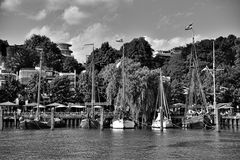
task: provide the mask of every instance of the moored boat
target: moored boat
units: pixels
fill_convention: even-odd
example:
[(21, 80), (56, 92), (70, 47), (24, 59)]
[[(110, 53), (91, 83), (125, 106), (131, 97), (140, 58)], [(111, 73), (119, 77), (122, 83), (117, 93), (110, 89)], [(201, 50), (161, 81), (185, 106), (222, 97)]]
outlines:
[(129, 119), (121, 118), (122, 119), (117, 119), (113, 121), (112, 126), (113, 129), (134, 129), (135, 127), (135, 122), (133, 120)]
[[(161, 124), (160, 113), (158, 113), (158, 117), (152, 122), (152, 128), (161, 128)], [(165, 117), (164, 116), (163, 123), (163, 128), (172, 128), (173, 126), (172, 120)]]

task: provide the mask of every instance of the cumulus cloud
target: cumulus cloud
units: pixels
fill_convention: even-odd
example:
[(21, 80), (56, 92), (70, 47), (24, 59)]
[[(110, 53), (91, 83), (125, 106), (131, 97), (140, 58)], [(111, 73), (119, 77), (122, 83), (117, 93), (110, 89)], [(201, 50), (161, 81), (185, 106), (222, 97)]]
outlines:
[(22, 2), (22, 0), (4, 0), (1, 4), (1, 8), (2, 8), (9, 11), (15, 11), (17, 8)]
[(70, 36), (71, 35), (67, 32), (65, 32), (61, 30), (53, 30), (48, 26), (44, 26), (40, 28), (38, 27), (31, 29), (31, 31), (27, 34), (26, 38), (29, 38), (34, 34), (44, 35), (50, 38), (51, 40), (52, 41), (56, 43), (59, 42), (65, 42), (69, 40)]
[(73, 50), (74, 56), (79, 62), (84, 63), (86, 60), (86, 56), (90, 54), (92, 50), (92, 48), (90, 47), (84, 47), (83, 49), (84, 44), (89, 43), (94, 43), (94, 46), (98, 48), (100, 47), (103, 42), (107, 41), (111, 41), (112, 37), (111, 39), (108, 35), (109, 28), (106, 26), (100, 23), (95, 23), (87, 28), (81, 33), (71, 39), (70, 42), (72, 45), (71, 49)]
[(63, 18), (67, 23), (71, 25), (78, 24), (80, 23), (82, 19), (88, 17), (86, 16), (88, 15), (83, 12), (79, 11), (79, 8), (75, 6), (72, 6), (64, 10), (63, 17)]
[(43, 10), (39, 11), (36, 15), (32, 16), (32, 15), (28, 17), (31, 19), (36, 20), (40, 20), (44, 19), (47, 15), (47, 14), (46, 10)]
[[(146, 36), (144, 36), (146, 41), (147, 40), (150, 43), (152, 47), (155, 51), (160, 50), (169, 50), (175, 47), (184, 46), (187, 44), (191, 43), (192, 41), (192, 37), (185, 38), (183, 37), (175, 37), (169, 40), (163, 39), (154, 39), (150, 37)], [(205, 38), (199, 35), (197, 35), (196, 37), (195, 35), (195, 40), (198, 41), (203, 39)]]

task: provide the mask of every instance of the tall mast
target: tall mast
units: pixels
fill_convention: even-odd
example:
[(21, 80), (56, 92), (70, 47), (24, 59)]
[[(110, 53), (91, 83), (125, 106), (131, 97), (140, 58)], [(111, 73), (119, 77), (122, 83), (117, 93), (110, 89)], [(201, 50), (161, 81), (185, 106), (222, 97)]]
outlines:
[(123, 62), (122, 66), (122, 70), (123, 82), (123, 90), (122, 97), (123, 95), (122, 100), (122, 106), (124, 110), (125, 108), (125, 59), (124, 46), (124, 42), (123, 45), (123, 53), (122, 54), (123, 60), (122, 64)]
[(94, 56), (94, 43), (90, 43), (88, 44), (84, 44), (84, 46), (93, 46), (92, 57), (91, 61), (92, 73), (92, 87), (91, 91), (92, 89), (91, 94), (91, 110), (93, 118), (94, 116), (94, 112), (95, 98), (95, 71)]
[(94, 110), (95, 96), (95, 71), (94, 56), (94, 43), (93, 45), (93, 50), (92, 54), (93, 52), (92, 57), (92, 101), (91, 99), (92, 104), (92, 108), (93, 118), (94, 116)]
[(39, 110), (40, 100), (40, 96), (41, 82), (42, 69), (42, 65), (43, 53), (43, 48), (37, 47), (36, 50), (40, 52), (40, 63), (39, 76), (38, 85), (38, 89), (37, 104), (36, 119), (39, 119)]
[(215, 44), (213, 39), (213, 85), (214, 99), (213, 105), (216, 117), (216, 131), (219, 132), (220, 130), (219, 122), (219, 118), (218, 109), (216, 105), (216, 89), (215, 74)]
[(161, 125), (159, 126), (161, 126), (160, 130), (163, 131), (163, 87), (162, 74), (161, 67), (160, 69), (160, 119)]

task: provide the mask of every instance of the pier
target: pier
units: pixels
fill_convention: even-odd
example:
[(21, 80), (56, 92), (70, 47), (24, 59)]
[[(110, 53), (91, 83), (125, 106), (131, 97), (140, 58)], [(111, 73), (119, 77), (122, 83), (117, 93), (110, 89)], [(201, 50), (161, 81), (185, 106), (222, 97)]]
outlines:
[[(84, 112), (55, 112), (54, 115), (55, 119), (56, 117), (62, 119), (65, 123), (65, 128), (80, 128), (81, 120), (86, 117), (86, 113)], [(17, 115), (16, 112), (10, 113), (4, 113), (1, 109), (0, 111), (0, 124), (1, 130), (9, 128), (19, 128), (19, 117), (21, 117)], [(113, 113), (111, 112), (96, 112), (96, 117), (98, 117), (102, 122), (104, 119), (108, 119), (113, 117)], [(51, 121), (52, 116), (50, 115), (53, 113), (49, 112), (46, 112), (41, 114), (41, 117), (47, 120), (47, 121)], [(23, 116), (25, 118), (29, 118), (31, 114), (34, 115), (34, 113), (28, 112), (24, 112), (20, 115)], [(102, 116), (102, 121), (101, 119)]]

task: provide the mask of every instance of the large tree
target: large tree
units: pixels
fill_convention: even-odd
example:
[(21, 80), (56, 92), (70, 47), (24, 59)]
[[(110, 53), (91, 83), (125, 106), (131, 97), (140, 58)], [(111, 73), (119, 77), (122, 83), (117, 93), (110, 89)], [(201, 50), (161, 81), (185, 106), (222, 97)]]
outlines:
[[(152, 58), (153, 52), (152, 54), (153, 50), (150, 45), (145, 39), (144, 37), (139, 37), (141, 38), (136, 38), (131, 41), (131, 42), (124, 44), (124, 50), (126, 57), (127, 57), (134, 60), (136, 62), (140, 62), (142, 66), (146, 66), (150, 68), (152, 68), (152, 62), (153, 56)], [(122, 53), (123, 47), (122, 45), (121, 49), (121, 53)]]
[[(36, 51), (36, 47), (42, 47), (43, 49), (43, 66), (50, 67), (48, 68), (53, 68), (53, 70), (60, 71), (62, 71), (63, 56), (58, 48), (56, 43), (52, 42), (48, 37), (39, 35), (32, 35), (32, 37), (31, 38), (26, 40), (24, 44), (28, 49), (34, 50)], [(36, 52), (35, 51), (35, 56), (39, 58), (40, 56), (38, 52)]]

